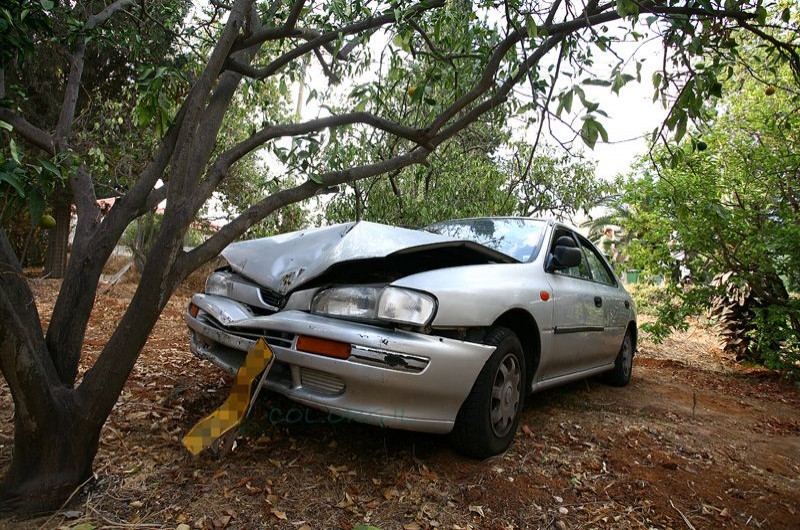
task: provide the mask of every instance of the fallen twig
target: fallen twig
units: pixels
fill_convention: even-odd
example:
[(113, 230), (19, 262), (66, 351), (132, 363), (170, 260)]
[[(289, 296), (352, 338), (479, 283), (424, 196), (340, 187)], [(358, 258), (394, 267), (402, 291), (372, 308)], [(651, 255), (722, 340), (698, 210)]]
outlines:
[(696, 530), (695, 528), (681, 510), (678, 509), (674, 504), (670, 498), (670, 505), (679, 513), (690, 530)]

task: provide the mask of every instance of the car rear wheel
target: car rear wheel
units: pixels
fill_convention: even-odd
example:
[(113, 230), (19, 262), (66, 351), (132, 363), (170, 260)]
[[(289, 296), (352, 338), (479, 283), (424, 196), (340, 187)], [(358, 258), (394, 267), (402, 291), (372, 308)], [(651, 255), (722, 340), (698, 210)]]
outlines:
[(628, 385), (631, 379), (634, 351), (634, 343), (631, 329), (627, 330), (619, 352), (615, 360), (614, 369), (603, 375), (603, 381), (613, 386), (623, 387)]
[(477, 378), (469, 395), (463, 404), (458, 414), (452, 435), (454, 445), (458, 451), (468, 456), (481, 459), (504, 452), (510, 445), (518, 427), (525, 396), (525, 359), (520, 341), (512, 331), (506, 328), (498, 327), (490, 330), (483, 343), (497, 347), (484, 366)]

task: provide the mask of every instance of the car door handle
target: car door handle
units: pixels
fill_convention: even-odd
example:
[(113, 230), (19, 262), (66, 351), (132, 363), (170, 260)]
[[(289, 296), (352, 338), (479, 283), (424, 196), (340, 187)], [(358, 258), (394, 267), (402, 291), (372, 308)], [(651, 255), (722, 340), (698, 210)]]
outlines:
[(603, 302), (601, 297), (600, 296), (596, 296), (595, 298), (594, 296), (594, 303), (597, 308), (602, 307)]
[(625, 308), (628, 309), (630, 308), (630, 302), (627, 300), (625, 300), (624, 303)]

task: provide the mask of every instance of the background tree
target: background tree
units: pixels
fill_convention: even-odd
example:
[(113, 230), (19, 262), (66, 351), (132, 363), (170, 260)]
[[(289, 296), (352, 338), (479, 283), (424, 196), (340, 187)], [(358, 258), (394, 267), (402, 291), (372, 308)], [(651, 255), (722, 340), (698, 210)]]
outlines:
[[(45, 211), (52, 212), (57, 224), (48, 233), (45, 275), (54, 278), (62, 277), (66, 268), (70, 218), (71, 192), (65, 179), (77, 163), (58, 137), (69, 134), (73, 150), (84, 151), (98, 179), (96, 193), (100, 198), (116, 196), (127, 184), (127, 178), (141, 170), (141, 160), (147, 157), (156, 139), (147, 131), (144, 137), (135, 120), (121, 118), (132, 113), (137, 102), (130, 85), (132, 77), (147, 81), (148, 72), (160, 74), (149, 80), (161, 84), (164, 71), (176, 72), (173, 67), (183, 61), (183, 56), (173, 53), (177, 34), (173, 30), (182, 20), (190, 3), (182, 0), (160, 0), (141, 7), (132, 4), (125, 17), (117, 17), (108, 23), (104, 32), (88, 36), (82, 45), (82, 97), (76, 97), (73, 118), (69, 121), (62, 115), (64, 91), (74, 56), (70, 46), (88, 14), (103, 8), (104, 4), (98, 1), (67, 4), (47, 0), (32, 2), (9, 0), (5, 21), (9, 30), (2, 60), (4, 90), (0, 98), (8, 97), (27, 120), (55, 132), (54, 154), (45, 158), (24, 139), (18, 147), (20, 173), (27, 182), (29, 213), (34, 226)], [(110, 166), (117, 167), (117, 175), (107, 175)]]
[(800, 355), (800, 303), (788, 294), (787, 287), (796, 289), (800, 278), (800, 127), (800, 90), (786, 67), (772, 71), (744, 70), (725, 84), (725, 96), (719, 106), (719, 115), (692, 131), (692, 137), (677, 145), (655, 149), (652, 160), (642, 160), (642, 175), (629, 183), (622, 201), (628, 215), (620, 220), (637, 238), (627, 249), (637, 266), (667, 277), (679, 251), (692, 274), (693, 286), (685, 287), (672, 283), (658, 308), (659, 322), (651, 328), (659, 337), (684, 324), (687, 317), (712, 309), (723, 333), (723, 348), (739, 357), (795, 372)]
[[(186, 20), (185, 32), (208, 44), (203, 60), (164, 135), (101, 223), (98, 215), (96, 183), (101, 181), (73, 140), (77, 104), (82, 95), (90, 41), (113, 30), (106, 23), (126, 16), (136, 0), (117, 0), (80, 18), (62, 41), (71, 53), (57, 125), (26, 118), (23, 106), (14, 95), (3, 100), (0, 119), (14, 128), (12, 133), (51, 157), (65, 152), (76, 162), (66, 178), (77, 210), (76, 234), (66, 272), (46, 331), (42, 331), (34, 299), (4, 230), (0, 232), (0, 366), (15, 404), (13, 458), (0, 485), (0, 507), (34, 512), (56, 508), (90, 475), (100, 432), (162, 308), (181, 281), (256, 223), (281, 207), (312, 197), (333, 186), (384, 174), (424, 162), (437, 148), (492, 111), (499, 111), (518, 96), (513, 89), (527, 82), (533, 89), (533, 110), (551, 104), (548, 90), (562, 76), (539, 65), (551, 51), (578, 74), (564, 77), (570, 88), (552, 96), (567, 110), (567, 99), (576, 94), (583, 106), (580, 136), (589, 146), (605, 135), (597, 105), (580, 97), (579, 84), (590, 79), (612, 83), (612, 89), (634, 78), (638, 63), (621, 60), (611, 79), (599, 79), (590, 72), (595, 49), (614, 48), (617, 42), (602, 27), (623, 19), (620, 39), (651, 27), (674, 53), (661, 76), (683, 87), (674, 105), (675, 112), (691, 110), (716, 91), (713, 82), (736, 57), (736, 41), (725, 39), (741, 30), (759, 33), (778, 55), (794, 65), (798, 58), (793, 44), (764, 33), (764, 25), (787, 25), (770, 20), (761, 2), (730, 3), (713, 1), (617, 2), (481, 2), (462, 27), (463, 57), (440, 56), (440, 64), (460, 75), (419, 121), (394, 121), (381, 113), (382, 98), (392, 69), (410, 70), (416, 59), (392, 38), (413, 33), (439, 51), (452, 33), (436, 34), (437, 19), (465, 15), (452, 12), (457, 4), (438, 0), (380, 2), (328, 0), (319, 3), (235, 0), (229, 5), (216, 1), (207, 12)], [(325, 108), (339, 85), (309, 96), (318, 103), (318, 118), (272, 123), (268, 118), (232, 147), (216, 151), (227, 111), (247, 83), (274, 80), (288, 85), (302, 75), (311, 60), (338, 83), (352, 82), (367, 71), (376, 74), (364, 104), (345, 109)], [(78, 378), (78, 367), (85, 330), (102, 268), (127, 225), (165, 200), (167, 208), (131, 303), (92, 366)], [(302, 169), (294, 184), (262, 197), (196, 249), (183, 250), (184, 234), (237, 162), (266, 145), (277, 151), (274, 140), (296, 138), (297, 150), (288, 153), (290, 165)], [(397, 143), (392, 153), (360, 161), (351, 154), (364, 145), (350, 143), (372, 129), (392, 136)], [(718, 61), (699, 71), (693, 67), (698, 56), (721, 43)], [(374, 56), (371, 40), (392, 37), (382, 56)], [(317, 151), (329, 148), (344, 153), (341, 159), (314, 156)], [(34, 54), (50, 52), (46, 47), (34, 47)], [(62, 85), (52, 80), (54, 93)], [(671, 128), (681, 129), (680, 117)]]

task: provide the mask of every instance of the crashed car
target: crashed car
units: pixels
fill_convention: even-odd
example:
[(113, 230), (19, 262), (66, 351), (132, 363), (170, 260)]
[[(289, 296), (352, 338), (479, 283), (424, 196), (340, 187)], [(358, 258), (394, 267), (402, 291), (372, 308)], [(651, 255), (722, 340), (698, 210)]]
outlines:
[(204, 293), (193, 296), (186, 313), (193, 353), (234, 375), (254, 342), (263, 337), (273, 350), (276, 359), (264, 386), (297, 402), (360, 422), (431, 433), (451, 433), (457, 450), (479, 459), (506, 451), (515, 436), (526, 394), (597, 374), (612, 385), (623, 386), (630, 381), (637, 334), (634, 303), (603, 256), (591, 242), (571, 228), (551, 220), (520, 218), (478, 218), (441, 222), (418, 231), (367, 222), (347, 223), (232, 244), (222, 253), (228, 265), (209, 276)]

